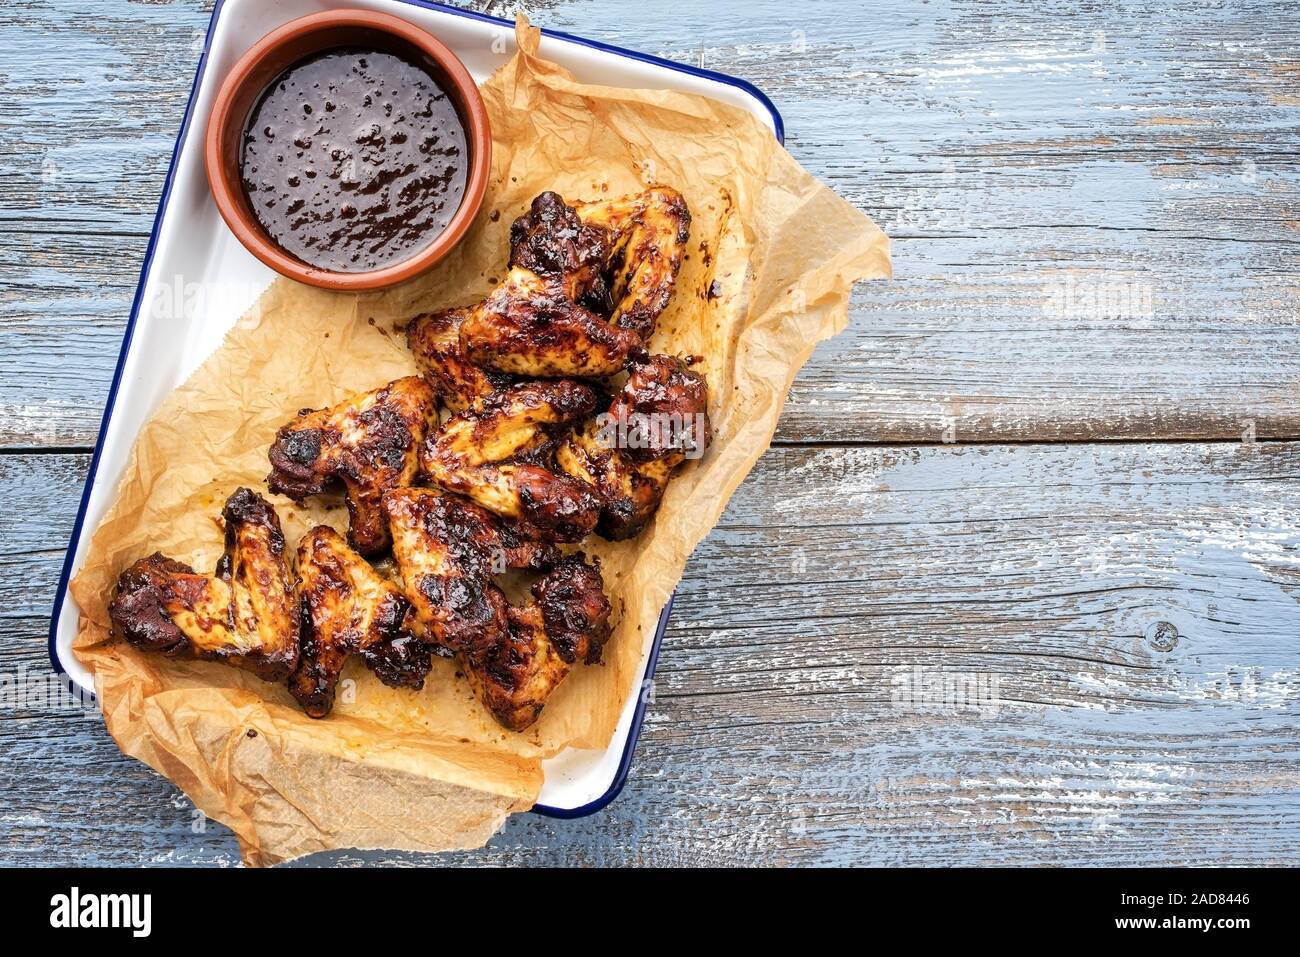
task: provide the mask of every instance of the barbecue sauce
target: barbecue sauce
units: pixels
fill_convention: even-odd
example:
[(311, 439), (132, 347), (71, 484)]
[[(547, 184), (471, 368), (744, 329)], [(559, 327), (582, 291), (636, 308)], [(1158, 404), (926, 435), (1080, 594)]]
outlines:
[(465, 132), (451, 98), (424, 68), (393, 53), (342, 47), (304, 60), (287, 69), (265, 90), (249, 117), (242, 139), (241, 180), (253, 212), (265, 231), (281, 248), (311, 266), (337, 272), (368, 272), (406, 260), (430, 244), (447, 226), (463, 199), (469, 158)]

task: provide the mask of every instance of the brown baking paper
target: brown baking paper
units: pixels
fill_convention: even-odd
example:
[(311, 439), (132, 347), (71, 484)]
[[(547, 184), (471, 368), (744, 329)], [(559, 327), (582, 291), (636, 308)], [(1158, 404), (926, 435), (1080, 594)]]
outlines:
[[(586, 85), (537, 55), (539, 33), (520, 18), (517, 54), (482, 87), (495, 138), (492, 176), (483, 210), (462, 245), (432, 271), (392, 291), (365, 295), (330, 293), (278, 279), (191, 379), (166, 398), (138, 437), (119, 490), (71, 587), (82, 614), (74, 653), (95, 673), (108, 729), (123, 750), (175, 781), (204, 813), (234, 829), (248, 864), (265, 864), (340, 847), (442, 850), (480, 846), (512, 812), (532, 806), (543, 781), (540, 760), (565, 748), (607, 747), (659, 618), (691, 554), (770, 441), (790, 383), (817, 343), (844, 328), (851, 283), (890, 274), (888, 240), (877, 227), (800, 167), (750, 113), (692, 94)], [(220, 510), (225, 497), (241, 483), (265, 493), (268, 448), (277, 429), (303, 407), (323, 407), (417, 370), (404, 344), (403, 325), (417, 312), (472, 302), (485, 294), (505, 268), (510, 223), (541, 190), (556, 190), (571, 201), (635, 193), (654, 181), (674, 186), (686, 196), (694, 221), (676, 292), (651, 342), (652, 351), (702, 356), (715, 438), (705, 457), (683, 466), (651, 527), (632, 542), (611, 543), (592, 537), (583, 548), (600, 557), (617, 622), (603, 665), (576, 669), (550, 699), (538, 724), (520, 735), (504, 731), (481, 708), (452, 661), (438, 661), (422, 692), (389, 689), (350, 662), (333, 715), (321, 721), (305, 717), (283, 687), (216, 663), (168, 660), (111, 640), (106, 606), (117, 576), (130, 562), (156, 549), (210, 572), (221, 550)], [(300, 506), (274, 496), (291, 550), (303, 532), (321, 521), (346, 529), (346, 515), (338, 496)]]

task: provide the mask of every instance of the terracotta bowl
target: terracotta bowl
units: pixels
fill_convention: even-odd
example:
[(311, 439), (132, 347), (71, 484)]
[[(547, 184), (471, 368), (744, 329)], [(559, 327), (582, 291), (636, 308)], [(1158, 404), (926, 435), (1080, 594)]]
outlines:
[[(206, 131), (205, 160), (210, 189), (220, 213), (236, 236), (257, 258), (281, 274), (304, 283), (330, 289), (355, 291), (382, 288), (410, 279), (440, 260), (461, 240), (482, 205), (491, 163), (491, 134), (486, 112), (476, 84), (463, 64), (441, 41), (400, 18), (381, 13), (346, 9), (319, 13), (291, 21), (262, 38), (239, 59), (219, 88)], [(240, 178), (241, 139), (248, 116), (269, 84), (290, 66), (313, 55), (338, 47), (367, 47), (399, 55), (425, 67), (453, 102), (466, 135), (470, 161), (461, 205), (445, 228), (430, 244), (404, 260), (371, 272), (339, 272), (312, 266), (281, 248), (264, 230), (250, 206)]]

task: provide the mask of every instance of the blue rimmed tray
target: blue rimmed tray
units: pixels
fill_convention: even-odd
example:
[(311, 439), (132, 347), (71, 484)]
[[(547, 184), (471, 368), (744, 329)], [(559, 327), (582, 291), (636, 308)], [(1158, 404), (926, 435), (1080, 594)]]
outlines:
[[(161, 197), (69, 546), (52, 613), (49, 647), (53, 668), (88, 694), (92, 678), (70, 652), (80, 613), (67, 591), (68, 582), (83, 560), (90, 535), (108, 508), (136, 435), (161, 400), (189, 376), (272, 280), (274, 274), (250, 255), (226, 229), (209, 195), (203, 167), (202, 133), (218, 83), (242, 52), (263, 35), (291, 19), (336, 6), (381, 10), (404, 18), (435, 34), (460, 56), (476, 80), (483, 81), (515, 52), (512, 22), (426, 0), (350, 0), (345, 4), (314, 0), (287, 0), (271, 5), (258, 0), (217, 0)], [(701, 94), (753, 112), (783, 139), (782, 118), (766, 96), (745, 81), (557, 31), (544, 30), (540, 52), (585, 82), (624, 87), (669, 89)], [(535, 812), (558, 817), (575, 817), (592, 813), (615, 799), (626, 781), (648, 700), (646, 689), (654, 672), (672, 601), (663, 610), (612, 741), (605, 751), (568, 750), (544, 762), (545, 781)], [(181, 301), (190, 283), (201, 289), (219, 291), (162, 318), (158, 310), (143, 307), (168, 294)], [(165, 320), (167, 334), (151, 335), (151, 329)]]

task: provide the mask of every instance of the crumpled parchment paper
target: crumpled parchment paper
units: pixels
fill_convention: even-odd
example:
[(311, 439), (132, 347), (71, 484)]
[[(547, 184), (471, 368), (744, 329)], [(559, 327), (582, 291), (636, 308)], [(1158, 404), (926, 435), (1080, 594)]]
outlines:
[[(278, 279), (194, 375), (165, 399), (140, 433), (117, 494), (71, 587), (82, 614), (74, 653), (94, 672), (108, 729), (123, 750), (175, 781), (205, 814), (233, 828), (247, 864), (273, 863), (320, 850), (345, 847), (444, 850), (481, 846), (509, 815), (532, 806), (544, 779), (539, 761), (567, 747), (604, 749), (609, 742), (661, 613), (694, 547), (715, 524), (732, 494), (769, 444), (791, 380), (818, 342), (844, 329), (852, 282), (890, 275), (888, 239), (870, 220), (804, 171), (752, 115), (703, 97), (672, 92), (585, 85), (537, 54), (539, 32), (519, 19), (516, 55), (481, 87), (494, 134), (493, 170), (485, 205), (463, 244), (433, 270), (400, 287), (377, 294), (339, 294)], [(419, 311), (472, 302), (485, 294), (506, 267), (509, 223), (543, 190), (553, 189), (572, 201), (634, 193), (656, 181), (679, 188), (694, 215), (689, 247), (672, 302), (660, 319), (651, 351), (702, 356), (716, 438), (704, 458), (684, 465), (651, 528), (632, 541), (612, 544), (592, 537), (583, 548), (601, 559), (617, 623), (603, 666), (577, 668), (554, 694), (537, 725), (520, 735), (504, 731), (482, 710), (453, 662), (439, 661), (421, 693), (386, 688), (355, 662), (348, 664), (334, 714), (319, 722), (303, 715), (284, 688), (216, 663), (166, 660), (111, 639), (106, 607), (117, 576), (130, 562), (157, 549), (209, 573), (221, 551), (220, 509), (226, 496), (241, 483), (265, 493), (266, 454), (276, 430), (301, 408), (323, 407), (417, 370), (404, 344), (403, 324)], [(291, 553), (302, 533), (321, 521), (347, 528), (340, 496), (299, 506), (275, 496)]]

